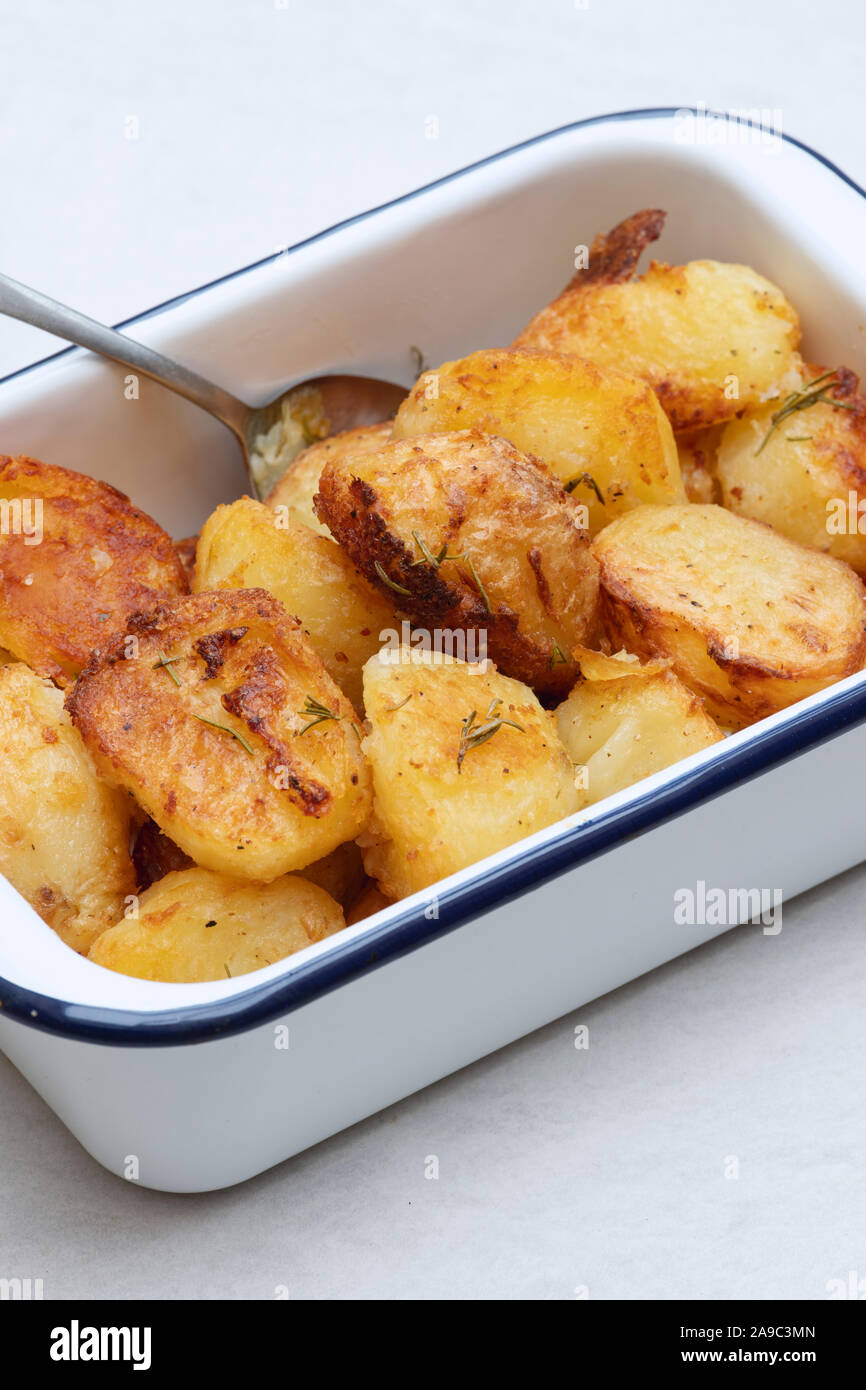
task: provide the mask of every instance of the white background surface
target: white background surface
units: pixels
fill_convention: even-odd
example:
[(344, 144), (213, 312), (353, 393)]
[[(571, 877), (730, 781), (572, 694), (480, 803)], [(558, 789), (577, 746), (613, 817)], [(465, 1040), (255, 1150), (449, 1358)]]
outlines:
[[(201, 1197), (171, 1197), (137, 1189), (99, 1170), (3, 1058), (0, 1069), (0, 1276), (43, 1278), (46, 1297), (269, 1298), (284, 1284), (293, 1298), (571, 1298), (584, 1286), (592, 1298), (826, 1298), (828, 1280), (866, 1277), (866, 1124), (864, 1120), (864, 870), (857, 870), (787, 906), (778, 938), (743, 927), (238, 1189)], [(682, 104), (781, 109), (783, 125), (866, 185), (866, 146), (858, 113), (866, 51), (866, 16), (845, 4), (736, 0), (704, 10), (686, 2), (478, 0), (287, 0), (77, 0), (0, 0), (0, 269), (112, 323), (513, 142), (582, 116), (632, 107)], [(0, 318), (0, 374), (54, 350), (54, 341)], [(589, 1025), (590, 1049), (574, 1049), (574, 1024)], [(439, 1181), (424, 1180), (425, 1158), (439, 1157)]]

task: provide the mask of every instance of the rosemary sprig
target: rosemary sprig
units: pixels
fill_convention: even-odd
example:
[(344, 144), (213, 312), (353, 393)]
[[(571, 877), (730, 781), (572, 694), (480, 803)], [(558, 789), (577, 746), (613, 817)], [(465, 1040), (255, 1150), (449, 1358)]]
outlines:
[(378, 561), (374, 561), (374, 568), (379, 578), (390, 588), (394, 591), (402, 595), (410, 595), (411, 591), (393, 580), (387, 573)]
[(309, 729), (327, 720), (339, 721), (340, 717), (337, 713), (312, 696), (307, 695), (304, 707), (299, 712), (300, 716), (307, 717), (308, 721), (299, 732), (299, 736), (305, 733)]
[(469, 572), (476, 590), (483, 601), (488, 614), (492, 613), (492, 608), (485, 588), (478, 574), (471, 556), (468, 552), (457, 554), (448, 554), (447, 543), (435, 555), (417, 530), (413, 530), (412, 534), (422, 554), (422, 559), (412, 563), (416, 566), (426, 562), (437, 569), (447, 561), (465, 565)]
[(599, 486), (594, 478), (588, 472), (584, 472), (568, 480), (564, 485), (565, 492), (572, 493), (578, 486), (583, 485), (592, 489), (601, 505), (605, 505), (604, 498)]
[(778, 411), (772, 415), (770, 428), (756, 452), (755, 457), (762, 452), (776, 428), (795, 413), (810, 408), (816, 404), (825, 403), (836, 409), (855, 410), (855, 404), (835, 400), (828, 392), (828, 382), (837, 376), (835, 368), (823, 373), (798, 390), (786, 397)]
[(499, 729), (506, 725), (524, 733), (525, 728), (515, 721), (497, 715), (496, 710), (502, 701), (496, 697), (490, 704), (483, 724), (476, 724), (477, 713), (474, 709), (462, 722), (460, 742), (457, 758), (458, 774), (462, 769), (462, 763), (467, 753), (492, 738)]
[(181, 682), (172, 668), (172, 663), (180, 659), (179, 657), (167, 657), (160, 651), (160, 659), (154, 663), (152, 669), (157, 669), (163, 666), (175, 684), (179, 689)]
[(238, 731), (230, 726), (222, 724), (195, 713), (193, 713), (193, 717), (204, 724), (208, 726), (226, 733), (238, 741), (250, 756), (254, 756), (254, 751), (243, 735)]

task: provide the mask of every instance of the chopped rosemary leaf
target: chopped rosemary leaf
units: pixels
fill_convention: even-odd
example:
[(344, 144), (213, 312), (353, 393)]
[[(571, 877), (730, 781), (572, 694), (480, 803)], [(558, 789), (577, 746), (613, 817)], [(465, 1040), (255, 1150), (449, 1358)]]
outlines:
[(374, 561), (374, 567), (376, 572), (379, 577), (389, 588), (398, 593), (404, 595), (410, 595), (411, 591), (390, 578), (390, 577), (378, 561)]
[(836, 409), (855, 410), (854, 403), (836, 401), (828, 392), (829, 382), (836, 377), (836, 369), (822, 373), (799, 390), (786, 397), (778, 411), (772, 415), (770, 428), (756, 452), (755, 457), (761, 453), (775, 430), (785, 420), (796, 413), (822, 403), (827, 404)]
[(477, 712), (473, 710), (462, 722), (460, 742), (457, 758), (458, 773), (462, 771), (462, 763), (467, 753), (483, 744), (495, 735), (502, 726), (508, 726), (525, 733), (525, 728), (515, 721), (496, 715), (496, 710), (502, 701), (496, 697), (490, 704), (483, 724), (476, 725)]
[(391, 713), (396, 712), (402, 708), (411, 700), (413, 692), (410, 692), (402, 701), (395, 705), (389, 706), (385, 706), (385, 712)]
[(233, 977), (227, 963), (224, 963), (224, 970), (227, 977), (231, 979)]
[(172, 663), (180, 659), (179, 657), (167, 657), (160, 651), (160, 660), (154, 663), (152, 669), (157, 669), (163, 666), (177, 687), (181, 687), (181, 682), (172, 668)]
[(434, 555), (432, 551), (418, 531), (413, 530), (413, 536), (422, 553), (422, 560), (414, 561), (415, 566), (426, 562), (437, 569), (446, 561), (465, 565), (469, 571), (476, 590), (483, 601), (488, 614), (492, 613), (492, 608), (485, 588), (477, 572), (471, 555), (467, 552), (456, 554), (448, 554), (447, 543), (443, 545), (438, 554)]
[(588, 472), (584, 472), (568, 480), (564, 485), (565, 491), (569, 493), (573, 492), (575, 488), (582, 485), (591, 488), (594, 492), (600, 504), (605, 505), (604, 497), (595, 479)]
[(327, 720), (339, 721), (340, 717), (336, 712), (330, 709), (312, 696), (307, 695), (304, 707), (298, 713), (303, 717), (307, 717), (308, 721), (299, 732), (299, 736), (303, 734), (316, 725)]
[(195, 713), (193, 713), (193, 717), (204, 724), (215, 729), (228, 734), (239, 742), (245, 750), (250, 756), (254, 756), (254, 751), (245, 738), (240, 732), (230, 726), (222, 724)]
[(567, 664), (567, 658), (558, 644), (554, 642), (552, 650), (549, 664), (551, 668), (557, 664)]

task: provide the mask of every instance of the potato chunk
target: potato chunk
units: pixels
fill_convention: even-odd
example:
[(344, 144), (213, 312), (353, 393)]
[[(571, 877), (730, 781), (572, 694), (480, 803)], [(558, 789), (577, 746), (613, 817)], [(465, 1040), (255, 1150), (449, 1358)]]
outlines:
[(232, 978), (269, 966), (344, 928), (342, 908), (320, 887), (291, 874), (264, 885), (252, 884), (197, 867), (169, 873), (140, 896), (137, 916), (124, 919), (104, 932), (92, 946), (88, 958), (97, 964), (120, 973), (144, 979), (174, 983), (193, 983)]
[(72, 471), (24, 457), (0, 456), (0, 507), (3, 523), (0, 532), (0, 644), (37, 671), (65, 687), (84, 665), (90, 652), (126, 623), (129, 614), (188, 591), (184, 568), (169, 536), (115, 488)]
[(723, 505), (735, 512), (767, 523), (789, 538), (824, 551), (852, 565), (861, 575), (866, 573), (866, 400), (857, 394), (857, 376), (843, 368), (834, 373), (811, 367), (790, 402), (802, 406), (773, 422), (786, 403), (778, 400), (744, 419), (733, 421), (726, 427), (718, 449), (717, 471)]
[(192, 595), (132, 620), (129, 630), (93, 656), (67, 699), (67, 706), (105, 776), (129, 790), (166, 834), (199, 865), (237, 877), (266, 881), (307, 866), (358, 834), (366, 823), (371, 803), (370, 777), (361, 750), (357, 716), (282, 605), (261, 589)]
[(361, 840), (367, 871), (388, 899), (398, 899), (423, 888), (572, 813), (578, 806), (572, 765), (556, 734), (555, 716), (544, 711), (529, 688), (505, 676), (433, 653), (403, 648), (371, 658), (365, 669), (365, 698), (372, 731), (364, 745), (373, 770), (375, 809), (370, 830)]
[(380, 633), (395, 627), (394, 605), (363, 578), (330, 535), (320, 536), (290, 515), (275, 513), (246, 496), (228, 506), (220, 506), (203, 527), (197, 553), (194, 590), (265, 588), (301, 621), (306, 638), (322, 659), (330, 675), (356, 708), (362, 708), (362, 669), (365, 662), (381, 645)]
[[(515, 341), (514, 346), (571, 354), (633, 374), (651, 385), (677, 431), (693, 429), (726, 420), (782, 391), (796, 376), (799, 364), (796, 351), (800, 334), (798, 316), (779, 288), (747, 266), (700, 259), (678, 267), (653, 262), (644, 276), (630, 280), (636, 257), (623, 256), (619, 244), (625, 224), (593, 243), (587, 270), (579, 270), (561, 295), (537, 315)], [(638, 253), (647, 239), (644, 228), (639, 235)], [(661, 230), (656, 214), (655, 235)]]
[(583, 677), (557, 711), (558, 736), (583, 775), (578, 779), (582, 806), (590, 805), (724, 738), (721, 732), (705, 711), (701, 702), (661, 661), (641, 665), (638, 659), (623, 652), (612, 658), (589, 652), (581, 663)]
[(650, 388), (641, 380), (570, 357), (538, 351), (484, 350), (423, 374), (397, 412), (393, 432), (394, 440), (472, 427), (507, 438), (517, 449), (541, 459), (584, 509), (586, 522), (592, 535), (617, 516), (642, 503), (685, 501), (672, 429)]
[(298, 455), (265, 500), (266, 505), (276, 511), (284, 510), (320, 534), (330, 536), (328, 528), (317, 516), (313, 501), (324, 465), (330, 461), (342, 461), (346, 458), (374, 454), (391, 439), (392, 424), (390, 420), (378, 424), (362, 426), (330, 436), (311, 445)]
[(738, 727), (779, 710), (861, 668), (866, 654), (866, 592), (848, 565), (787, 540), (768, 527), (711, 505), (688, 504), (683, 506), (643, 508), (613, 523), (593, 541), (601, 567), (603, 616), (611, 642), (639, 655), (670, 657), (676, 674), (705, 700), (708, 711), (725, 726)]
[(402, 608), (430, 635), (429, 646), (448, 651), (446, 636), (472, 629), (486, 633), (487, 654), (501, 669), (541, 691), (567, 691), (577, 672), (569, 654), (572, 644), (589, 639), (597, 626), (597, 571), (575, 503), (541, 464), (523, 455), (505, 441), (472, 429), (393, 442), (374, 455), (325, 465), (316, 504), (334, 534), (363, 574), (396, 597)]
[(129, 852), (131, 799), (99, 779), (87, 749), (63, 708), (63, 694), (22, 662), (0, 668), (0, 755), (4, 772), (0, 785), (0, 870), (49, 926), (72, 948), (85, 954), (95, 937), (121, 915), (126, 897), (135, 893), (135, 878)]

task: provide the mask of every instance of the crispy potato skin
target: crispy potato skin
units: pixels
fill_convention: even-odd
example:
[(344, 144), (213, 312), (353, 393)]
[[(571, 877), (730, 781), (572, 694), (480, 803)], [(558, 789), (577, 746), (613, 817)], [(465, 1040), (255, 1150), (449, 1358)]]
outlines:
[(692, 430), (728, 420), (746, 407), (756, 406), (784, 389), (798, 371), (799, 318), (779, 288), (747, 266), (698, 259), (680, 267), (653, 262), (645, 275), (635, 280), (613, 282), (592, 274), (592, 257), (588, 272), (578, 272), (563, 293), (531, 321), (512, 346), (571, 354), (638, 376), (652, 387), (676, 430)]
[[(403, 648), (371, 658), (365, 669), (365, 699), (372, 732), (363, 744), (373, 770), (376, 809), (369, 830), (361, 839), (366, 869), (387, 898), (399, 900), (572, 813), (578, 805), (572, 765), (557, 736), (554, 716), (544, 711), (529, 688), (488, 668), (486, 672), (440, 654)], [(474, 710), (481, 728), (493, 701), (500, 701), (496, 713), (521, 725), (521, 731), (504, 724), (484, 742), (468, 750), (458, 768), (463, 722)]]
[(264, 885), (234, 879), (196, 867), (169, 873), (140, 896), (137, 918), (124, 919), (103, 933), (91, 947), (88, 959), (106, 968), (137, 978), (174, 983), (192, 983), (233, 978), (268, 966), (344, 928), (343, 911), (323, 889), (293, 874)]
[[(199, 865), (237, 877), (265, 881), (307, 866), (358, 834), (367, 821), (371, 802), (370, 776), (360, 749), (356, 714), (301, 633), (300, 627), (273, 597), (261, 590), (198, 593), (131, 620), (129, 630), (93, 656), (67, 699), (67, 707), (105, 777), (129, 790), (165, 833)], [(303, 731), (309, 720), (302, 711), (309, 696), (337, 715)], [(170, 669), (157, 663), (172, 657)]]
[(557, 711), (559, 737), (576, 766), (585, 769), (585, 787), (580, 789), (581, 806), (590, 805), (724, 738), (721, 731), (705, 711), (701, 700), (669, 671), (640, 666), (637, 662), (622, 661), (623, 674), (611, 679), (581, 679)]
[(40, 916), (73, 949), (85, 954), (95, 937), (121, 915), (126, 897), (135, 893), (135, 878), (129, 852), (131, 804), (129, 797), (101, 781), (81, 738), (63, 708), (63, 694), (20, 662), (0, 668), (0, 754), (4, 771), (0, 786), (0, 870)]
[(613, 523), (593, 541), (601, 568), (603, 618), (611, 642), (641, 656), (670, 658), (677, 676), (704, 699), (708, 712), (726, 727), (739, 727), (777, 711), (861, 668), (866, 654), (866, 592), (849, 566), (788, 540), (767, 527), (712, 505), (687, 504), (683, 506), (643, 508)]
[[(363, 574), (390, 593), (389, 584), (399, 586), (398, 603), (427, 632), (483, 629), (489, 657), (504, 671), (549, 694), (568, 689), (578, 670), (570, 657), (571, 645), (593, 635), (597, 627), (597, 571), (576, 504), (544, 467), (504, 441), (474, 429), (393, 442), (374, 456), (325, 465), (316, 504), (334, 535)], [(478, 584), (466, 560), (435, 560), (446, 545), (450, 555), (470, 557)]]
[[(862, 575), (866, 574), (866, 493), (866, 400), (858, 394), (858, 377), (842, 367), (828, 384), (828, 392), (841, 408), (821, 403), (790, 416), (773, 429), (772, 416), (781, 407), (778, 400), (725, 428), (718, 449), (717, 471), (722, 504), (734, 512), (768, 523), (785, 536), (844, 560)], [(801, 385), (820, 376), (825, 368), (808, 367)]]
[(721, 501), (720, 491), (716, 477), (716, 463), (718, 448), (725, 426), (716, 427), (679, 434), (676, 438), (681, 473), (687, 497), (690, 502), (702, 504), (717, 503)]
[(395, 627), (394, 605), (359, 573), (332, 536), (316, 534), (292, 515), (277, 513), (245, 496), (231, 505), (219, 507), (203, 526), (198, 551), (193, 590), (264, 588), (302, 623), (305, 636), (322, 659), (330, 675), (355, 707), (362, 709), (362, 669), (365, 662), (381, 645), (380, 632)]
[(0, 643), (39, 673), (66, 687), (88, 659), (89, 653), (124, 625), (130, 614), (188, 591), (184, 568), (168, 535), (115, 488), (72, 471), (25, 457), (0, 456), (0, 501), (5, 507), (42, 504), (42, 538), (39, 543), (5, 525), (0, 534)]
[(378, 424), (363, 426), (330, 436), (311, 445), (299, 454), (265, 500), (265, 505), (274, 510), (283, 509), (321, 535), (330, 536), (328, 528), (317, 516), (313, 500), (318, 488), (321, 473), (326, 463), (375, 453), (391, 439), (392, 424), (390, 420)]
[[(673, 432), (650, 387), (635, 377), (557, 353), (522, 350), (483, 350), (422, 375), (396, 414), (393, 431), (394, 440), (471, 427), (508, 439), (517, 449), (541, 459), (586, 510), (588, 528), (593, 535), (611, 520), (641, 503), (685, 501)], [(593, 483), (598, 487), (604, 502), (599, 502)]]

